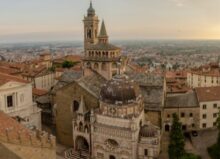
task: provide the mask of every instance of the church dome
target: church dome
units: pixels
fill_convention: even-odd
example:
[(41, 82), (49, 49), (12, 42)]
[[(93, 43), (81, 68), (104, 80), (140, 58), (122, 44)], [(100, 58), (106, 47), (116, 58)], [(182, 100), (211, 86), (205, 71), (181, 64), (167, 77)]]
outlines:
[(155, 137), (157, 133), (157, 131), (156, 127), (155, 127), (152, 125), (145, 125), (141, 127), (140, 132), (140, 136), (143, 137)]
[(102, 86), (100, 93), (100, 97), (102, 101), (111, 104), (120, 105), (124, 104), (128, 104), (134, 102), (139, 95), (139, 86), (132, 81), (129, 81), (126, 76), (119, 75), (117, 76), (116, 76), (111, 80)]

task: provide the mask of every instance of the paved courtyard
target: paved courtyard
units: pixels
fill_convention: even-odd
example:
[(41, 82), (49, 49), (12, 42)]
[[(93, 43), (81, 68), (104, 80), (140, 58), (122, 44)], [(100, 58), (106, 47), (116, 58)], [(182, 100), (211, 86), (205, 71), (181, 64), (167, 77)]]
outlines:
[(210, 159), (209, 155), (207, 151), (207, 148), (211, 146), (212, 145), (217, 142), (218, 131), (216, 129), (214, 130), (215, 129), (212, 129), (208, 130), (200, 131), (197, 137), (192, 137), (192, 140), (193, 148), (195, 148), (195, 150), (193, 149), (194, 152), (198, 152), (196, 153), (202, 157), (202, 159)]

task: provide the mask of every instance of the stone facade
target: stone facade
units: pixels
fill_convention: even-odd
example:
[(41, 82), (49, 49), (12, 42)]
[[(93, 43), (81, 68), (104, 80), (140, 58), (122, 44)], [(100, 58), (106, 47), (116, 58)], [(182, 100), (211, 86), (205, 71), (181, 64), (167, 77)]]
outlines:
[[(134, 85), (121, 77), (112, 80), (102, 87), (100, 95), (100, 107), (94, 110), (88, 110), (85, 105), (84, 96), (81, 96), (81, 100), (79, 108), (77, 111), (77, 115), (75, 119), (73, 119), (73, 133), (74, 149), (76, 152), (82, 152), (87, 153), (87, 157), (91, 156), (92, 158), (99, 159), (114, 159), (118, 158), (127, 159), (135, 159), (154, 158), (158, 157), (160, 150), (160, 132), (159, 128), (153, 125), (149, 122), (145, 120), (144, 113), (144, 108), (143, 99), (141, 95), (136, 90), (133, 95), (133, 89), (136, 89)], [(117, 89), (117, 85), (121, 85), (121, 88)], [(119, 94), (123, 95), (120, 98)], [(114, 100), (117, 98), (117, 101)], [(117, 96), (113, 96), (117, 94)]]
[[(86, 17), (84, 17), (84, 44), (85, 52), (83, 60), (83, 69), (89, 68), (94, 70), (104, 77), (105, 79), (109, 80), (115, 75), (116, 75), (118, 70), (122, 72), (123, 71), (124, 71), (125, 66), (124, 64), (125, 62), (121, 56), (121, 52), (120, 48), (110, 44), (108, 38), (108, 36), (106, 30), (104, 21), (103, 20), (102, 24), (99, 35), (98, 36), (99, 22), (98, 18), (96, 15), (91, 3)], [(83, 73), (86, 75), (87, 71)], [(120, 63), (120, 66), (117, 65)]]
[(90, 94), (87, 90), (83, 88), (76, 82), (73, 82), (68, 85), (62, 88), (58, 91), (57, 92), (55, 98), (55, 102), (57, 106), (55, 111), (56, 117), (57, 138), (58, 138), (60, 142), (66, 145), (73, 146), (72, 121), (73, 117), (75, 117), (75, 112), (80, 103), (81, 97), (83, 94), (87, 108), (88, 109), (97, 108), (99, 105), (98, 99), (94, 95)]
[(182, 129), (185, 131), (199, 130), (200, 126), (200, 113), (198, 107), (191, 108), (187, 107), (183, 107), (179, 108), (178, 107), (174, 108), (165, 108), (163, 112), (163, 130), (168, 131), (172, 130), (171, 129), (173, 118), (173, 114), (177, 114), (179, 117), (182, 124)]
[(182, 124), (182, 128), (184, 131), (188, 131), (197, 130), (199, 129), (200, 118), (200, 114), (199, 105), (196, 94), (194, 91), (193, 91), (186, 93), (187, 94), (168, 96), (166, 97), (166, 101), (162, 115), (163, 123), (163, 130), (168, 131), (172, 130), (171, 129), (173, 117), (173, 114), (177, 114)]

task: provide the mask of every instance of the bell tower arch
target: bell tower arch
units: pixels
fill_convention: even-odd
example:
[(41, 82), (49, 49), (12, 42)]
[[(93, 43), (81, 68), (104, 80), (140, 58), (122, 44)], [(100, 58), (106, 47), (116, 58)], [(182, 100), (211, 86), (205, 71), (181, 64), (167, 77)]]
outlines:
[(92, 2), (90, 2), (90, 6), (88, 10), (87, 11), (87, 16), (85, 16), (83, 21), (84, 23), (84, 46), (86, 51), (86, 47), (90, 44), (96, 44), (98, 41), (98, 36), (99, 24), (99, 20), (95, 13), (95, 9), (93, 7)]

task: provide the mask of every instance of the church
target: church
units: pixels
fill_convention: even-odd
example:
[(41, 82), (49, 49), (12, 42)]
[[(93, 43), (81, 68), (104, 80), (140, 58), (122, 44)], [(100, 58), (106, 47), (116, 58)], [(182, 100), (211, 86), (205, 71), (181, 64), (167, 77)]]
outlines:
[[(109, 159), (153, 159), (158, 157), (160, 153), (161, 141), (160, 120), (162, 103), (164, 94), (157, 94), (157, 92), (161, 92), (163, 81), (161, 80), (162, 85), (153, 87), (151, 82), (150, 88), (154, 93), (149, 92), (148, 83), (150, 81), (158, 82), (152, 77), (126, 72), (127, 64), (127, 57), (121, 55), (121, 49), (109, 43), (109, 39), (104, 21), (103, 20), (99, 31), (99, 20), (91, 3), (84, 20), (84, 56), (82, 60), (82, 74), (76, 76), (72, 82), (57, 90), (54, 96), (57, 138), (63, 144), (73, 147), (71, 153), (71, 157), (75, 159), (79, 158)], [(151, 102), (152, 99), (157, 102)], [(155, 98), (151, 98), (152, 94)]]

